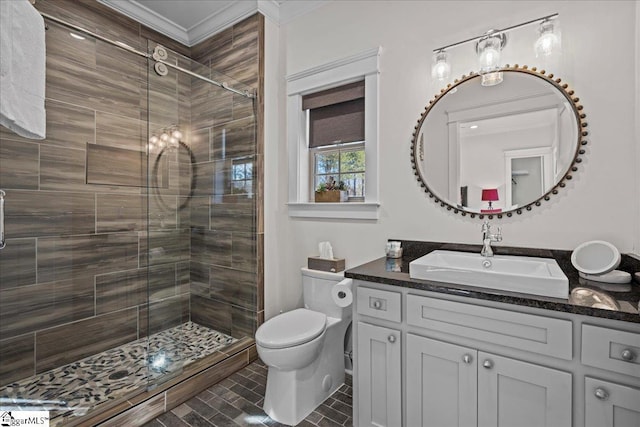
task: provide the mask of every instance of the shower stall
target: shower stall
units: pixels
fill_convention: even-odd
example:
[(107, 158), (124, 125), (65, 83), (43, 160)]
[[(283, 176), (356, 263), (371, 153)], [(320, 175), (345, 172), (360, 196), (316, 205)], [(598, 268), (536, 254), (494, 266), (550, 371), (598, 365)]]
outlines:
[(124, 33), (109, 38), (42, 12), (47, 21), (47, 138), (41, 141), (27, 140), (0, 127), (0, 191), (5, 245), (0, 251), (0, 408), (50, 411), (51, 425), (77, 425), (99, 410), (176, 381), (215, 354), (217, 360), (236, 344), (250, 342), (257, 326), (260, 264), (257, 219), (258, 167), (256, 105), (256, 90), (146, 38)]

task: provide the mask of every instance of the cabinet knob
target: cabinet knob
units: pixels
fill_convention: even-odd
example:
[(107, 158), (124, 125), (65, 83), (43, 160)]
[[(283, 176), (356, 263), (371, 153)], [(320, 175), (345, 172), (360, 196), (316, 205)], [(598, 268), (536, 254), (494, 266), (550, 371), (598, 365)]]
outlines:
[(379, 300), (375, 300), (373, 303), (373, 307), (376, 309), (380, 309), (381, 307), (381, 302)]
[(473, 357), (469, 354), (464, 354), (462, 357), (463, 362), (467, 364), (469, 364), (473, 361)]
[(636, 358), (636, 354), (630, 349), (625, 349), (621, 352), (621, 356), (623, 360), (628, 361), (632, 361)]
[(395, 343), (396, 341), (396, 337), (392, 334), (388, 336), (388, 341), (391, 343)]
[(595, 390), (594, 394), (596, 398), (603, 401), (608, 399), (609, 395), (609, 393), (604, 389), (599, 387)]
[(483, 367), (487, 369), (491, 369), (493, 367), (493, 363), (490, 359), (486, 359), (483, 363)]

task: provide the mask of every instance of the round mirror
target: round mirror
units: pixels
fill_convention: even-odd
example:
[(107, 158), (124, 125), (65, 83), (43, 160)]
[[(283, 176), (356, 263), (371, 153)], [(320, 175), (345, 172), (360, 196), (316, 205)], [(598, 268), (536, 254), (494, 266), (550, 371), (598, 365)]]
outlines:
[(492, 86), (483, 86), (483, 76), (476, 74), (465, 76), (445, 88), (431, 101), (418, 121), (413, 137), (411, 159), (417, 178), (429, 196), (442, 206), (457, 213), (481, 218), (511, 216), (538, 206), (565, 185), (564, 181), (572, 178), (571, 173), (577, 171), (587, 136), (585, 116), (573, 91), (552, 74), (517, 66), (501, 68), (502, 82)]

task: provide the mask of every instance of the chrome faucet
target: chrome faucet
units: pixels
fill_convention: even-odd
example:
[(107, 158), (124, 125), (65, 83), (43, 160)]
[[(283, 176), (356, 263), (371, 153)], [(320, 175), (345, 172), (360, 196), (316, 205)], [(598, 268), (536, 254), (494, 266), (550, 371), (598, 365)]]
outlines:
[(480, 254), (484, 257), (492, 257), (494, 254), (491, 245), (492, 242), (501, 242), (502, 240), (501, 228), (498, 226), (498, 232), (492, 235), (490, 231), (491, 227), (488, 221), (485, 221), (482, 226), (483, 246)]

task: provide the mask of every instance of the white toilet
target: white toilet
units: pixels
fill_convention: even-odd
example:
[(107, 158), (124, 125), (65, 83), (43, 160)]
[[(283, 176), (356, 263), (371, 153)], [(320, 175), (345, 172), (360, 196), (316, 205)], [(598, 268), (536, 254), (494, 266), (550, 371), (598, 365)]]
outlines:
[(345, 334), (352, 318), (350, 305), (340, 308), (332, 297), (331, 292), (334, 286), (342, 281), (342, 285), (351, 285), (351, 279), (344, 279), (343, 274), (326, 272), (302, 268), (303, 297), (305, 307), (281, 314), (267, 321), (259, 327), (256, 333), (256, 343), (259, 356), (268, 367), (268, 374), (264, 405), (265, 413), (278, 422), (290, 425), (298, 424), (344, 383), (345, 372), (344, 350)]

